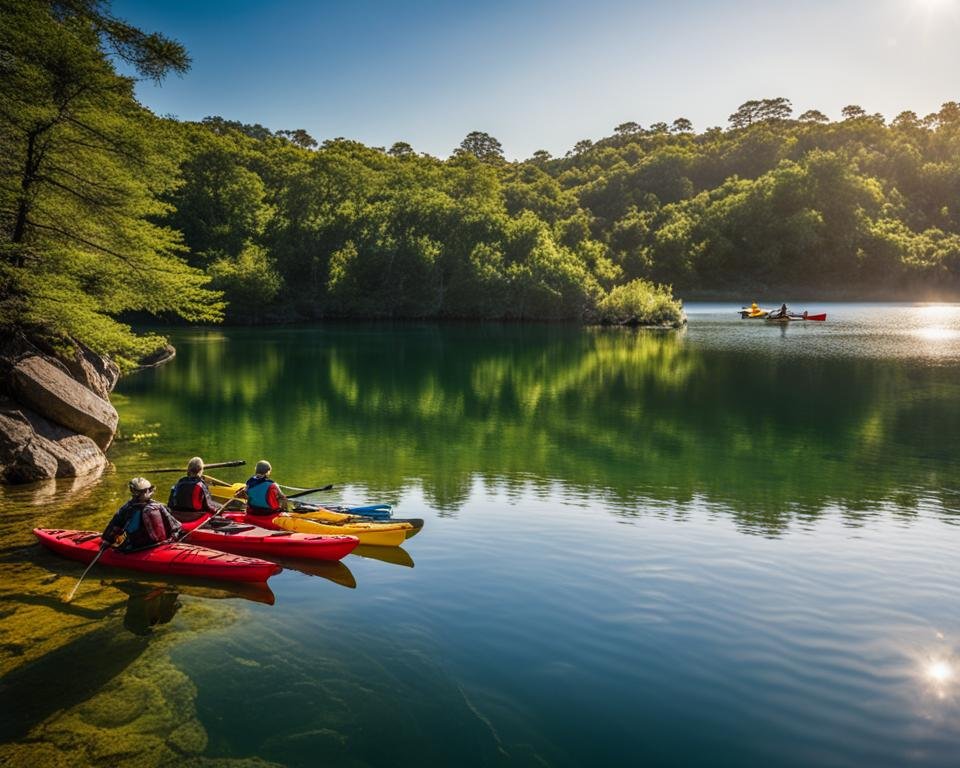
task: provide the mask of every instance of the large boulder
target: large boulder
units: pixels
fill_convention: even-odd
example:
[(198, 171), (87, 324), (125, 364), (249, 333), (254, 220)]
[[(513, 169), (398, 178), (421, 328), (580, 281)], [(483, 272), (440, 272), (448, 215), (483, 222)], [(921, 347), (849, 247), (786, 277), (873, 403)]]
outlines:
[(24, 483), (56, 477), (58, 463), (55, 457), (43, 448), (41, 442), (36, 440), (36, 434), (32, 426), (20, 412), (12, 409), (2, 408), (0, 412), (0, 480), (7, 483)]
[(18, 360), (13, 368), (13, 388), (18, 400), (49, 420), (90, 438), (101, 450), (105, 450), (111, 442), (117, 427), (118, 417), (117, 411), (109, 402), (81, 384), (58, 366), (38, 355), (26, 355)]
[(51, 423), (35, 413), (6, 403), (0, 406), (0, 482), (19, 483), (68, 476), (76, 476), (100, 471), (106, 466), (106, 457), (90, 438), (76, 434), (58, 425)]
[(104, 400), (108, 400), (110, 394), (119, 378), (120, 373), (117, 365), (107, 358), (97, 354), (82, 344), (75, 342), (76, 347), (72, 354), (60, 357), (71, 376)]
[(59, 425), (50, 422), (39, 415), (27, 409), (20, 409), (23, 415), (33, 428), (36, 434), (36, 438), (47, 452), (57, 460), (57, 477), (77, 476), (100, 471), (106, 466), (107, 461), (104, 454), (93, 440), (85, 435), (77, 434)]

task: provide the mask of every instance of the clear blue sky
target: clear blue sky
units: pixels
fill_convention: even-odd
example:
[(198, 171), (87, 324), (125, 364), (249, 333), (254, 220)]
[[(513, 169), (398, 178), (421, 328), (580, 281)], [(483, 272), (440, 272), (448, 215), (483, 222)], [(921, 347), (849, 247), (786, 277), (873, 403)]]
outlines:
[(146, 29), (161, 31), (186, 45), (194, 61), (190, 73), (159, 85), (139, 84), (139, 98), (156, 112), (193, 120), (215, 114), (276, 129), (306, 128), (317, 140), (342, 136), (380, 147), (405, 139), (417, 150), (445, 157), (470, 130), (484, 130), (500, 139), (509, 158), (525, 158), (541, 147), (560, 156), (579, 139), (608, 136), (616, 124), (630, 119), (645, 125), (685, 115), (698, 130), (721, 124), (740, 103), (751, 98), (787, 96), (798, 111), (816, 107), (836, 119), (841, 107), (852, 102), (890, 117), (907, 108), (923, 115), (960, 96), (960, 0), (717, 0), (553, 2), (411, 2), (407, 3), (222, 0), (114, 0), (114, 14)]

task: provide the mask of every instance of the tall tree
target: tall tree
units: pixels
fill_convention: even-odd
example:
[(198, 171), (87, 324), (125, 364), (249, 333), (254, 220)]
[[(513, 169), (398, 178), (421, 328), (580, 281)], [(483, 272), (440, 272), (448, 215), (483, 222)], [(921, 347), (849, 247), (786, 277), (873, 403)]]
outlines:
[(145, 33), (109, 15), (104, 3), (43, 0), (7, 0), (0, 11), (0, 50), (4, 72), (0, 80), (0, 263), (0, 325), (56, 336), (73, 336), (101, 351), (116, 353), (122, 362), (158, 345), (159, 338), (138, 339), (115, 317), (126, 310), (171, 313), (192, 320), (219, 320), (221, 307), (216, 294), (203, 289), (209, 278), (183, 263), (178, 233), (154, 223), (166, 210), (159, 197), (176, 183), (177, 142), (170, 125), (144, 110), (133, 97), (133, 80), (117, 75), (108, 56), (113, 54), (134, 65), (143, 76), (158, 79), (170, 71), (184, 71), (190, 62), (181, 46), (159, 35)]
[(403, 158), (415, 157), (416, 153), (413, 148), (408, 142), (398, 141), (393, 144), (387, 151), (388, 154), (394, 157)]
[(454, 153), (469, 153), (484, 162), (498, 162), (504, 159), (502, 144), (494, 137), (484, 132), (478, 131), (469, 132)]
[(293, 130), (280, 130), (275, 133), (278, 135), (286, 138), (292, 143), (304, 149), (310, 149), (318, 146), (318, 142), (304, 129), (295, 129)]
[(815, 109), (810, 109), (803, 112), (798, 118), (800, 122), (815, 123), (825, 124), (829, 122), (829, 117), (820, 111)]
[(637, 123), (632, 121), (628, 121), (617, 125), (614, 129), (615, 133), (620, 136), (626, 136), (636, 134), (641, 131), (641, 126)]

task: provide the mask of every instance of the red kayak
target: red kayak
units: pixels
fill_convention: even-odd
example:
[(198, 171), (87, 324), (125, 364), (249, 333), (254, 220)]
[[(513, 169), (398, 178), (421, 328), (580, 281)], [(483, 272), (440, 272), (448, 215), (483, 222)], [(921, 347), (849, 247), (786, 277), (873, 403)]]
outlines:
[(770, 322), (812, 321), (826, 321), (827, 317), (827, 313), (811, 314), (805, 312), (801, 314), (789, 313), (786, 316), (775, 313), (771, 313), (766, 315), (765, 319)]
[[(344, 535), (319, 535), (270, 530), (255, 525), (217, 517), (206, 517), (197, 521), (183, 524), (184, 529), (192, 530), (188, 541), (214, 549), (257, 556), (291, 558), (311, 560), (338, 561), (354, 550), (360, 541), (356, 536)], [(212, 519), (218, 527), (210, 527)]]
[[(198, 577), (226, 581), (262, 582), (283, 570), (281, 566), (265, 560), (229, 554), (188, 543), (169, 543), (129, 553), (108, 549), (101, 555), (98, 564), (157, 574)], [(61, 556), (87, 563), (93, 560), (102, 545), (99, 533), (90, 531), (47, 529), (34, 529), (34, 533), (42, 545)]]

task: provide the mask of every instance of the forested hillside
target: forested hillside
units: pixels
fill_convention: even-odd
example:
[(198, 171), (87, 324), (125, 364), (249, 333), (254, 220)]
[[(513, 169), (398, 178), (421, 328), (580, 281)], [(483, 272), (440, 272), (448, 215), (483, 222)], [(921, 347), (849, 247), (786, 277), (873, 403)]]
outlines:
[(0, 30), (0, 325), (83, 340), (97, 350), (131, 361), (160, 340), (136, 338), (121, 321), (134, 313), (195, 321), (278, 322), (321, 318), (630, 319), (670, 322), (680, 314), (669, 293), (640, 280), (671, 285), (680, 296), (713, 293), (750, 299), (781, 290), (838, 296), (928, 297), (953, 295), (960, 286), (960, 107), (952, 101), (924, 119), (905, 111), (890, 123), (851, 104), (835, 122), (813, 108), (798, 115), (785, 98), (746, 102), (730, 116), (729, 127), (697, 131), (685, 118), (646, 127), (625, 121), (607, 138), (580, 141), (561, 159), (540, 151), (524, 162), (507, 162), (497, 138), (474, 131), (446, 159), (419, 154), (405, 141), (377, 148), (339, 137), (318, 142), (302, 129), (276, 131), (215, 116), (194, 124), (155, 116), (135, 101), (135, 77), (118, 75), (118, 65), (148, 80), (187, 70), (190, 61), (179, 43), (115, 19), (103, 2), (3, 0)]
[(184, 232), (194, 263), (210, 272), (230, 300), (231, 314), (251, 320), (274, 316), (489, 317), (581, 317), (610, 287), (639, 277), (670, 284), (679, 292), (742, 293), (745, 300), (764, 290), (799, 290), (837, 296), (919, 297), (956, 290), (960, 259), (960, 108), (953, 101), (925, 119), (904, 111), (891, 124), (852, 105), (837, 122), (812, 109), (795, 118), (786, 98), (745, 103), (730, 116), (730, 128), (695, 133), (684, 118), (643, 128), (629, 121), (598, 142), (582, 141), (562, 159), (540, 152), (526, 162), (506, 162), (496, 138), (473, 132), (447, 160), (417, 154), (403, 141), (383, 150), (336, 138), (317, 147), (305, 132), (272, 134), (261, 126), (245, 126), (216, 118), (186, 127), (191, 146), (172, 224)]

